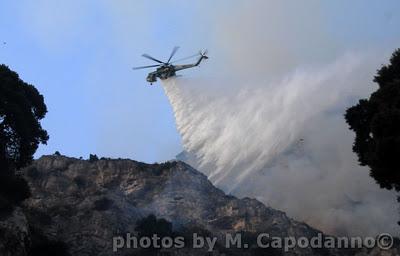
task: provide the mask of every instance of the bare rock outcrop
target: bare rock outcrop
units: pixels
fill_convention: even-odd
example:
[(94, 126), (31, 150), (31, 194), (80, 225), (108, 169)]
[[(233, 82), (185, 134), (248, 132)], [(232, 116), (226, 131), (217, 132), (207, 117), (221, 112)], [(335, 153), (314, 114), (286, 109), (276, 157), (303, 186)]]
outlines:
[[(226, 234), (241, 234), (248, 240), (255, 241), (257, 234), (267, 233), (271, 236), (314, 237), (320, 232), (303, 223), (288, 218), (285, 213), (266, 206), (254, 199), (245, 198), (241, 199), (228, 195), (211, 184), (207, 177), (183, 162), (169, 162), (161, 164), (146, 164), (126, 159), (103, 159), (92, 161), (82, 160), (60, 156), (43, 156), (23, 171), (32, 191), (32, 197), (25, 201), (22, 209), (17, 209), (9, 219), (0, 221), (1, 237), (0, 246), (12, 246), (11, 241), (15, 241), (16, 252), (12, 255), (25, 255), (29, 244), (31, 230), (38, 231), (51, 241), (61, 241), (67, 244), (71, 255), (77, 256), (90, 255), (142, 255), (130, 249), (123, 249), (113, 252), (113, 238), (130, 233), (134, 233), (137, 221), (151, 214), (171, 222), (174, 230), (179, 233), (190, 230), (199, 230), (217, 238), (219, 245), (215, 247), (212, 253), (207, 254), (207, 248), (197, 249), (190, 248), (165, 250), (163, 255), (369, 255), (382, 255), (380, 250), (336, 250), (301, 248), (294, 248), (284, 254), (282, 250), (257, 249), (229, 250), (222, 247)], [(389, 255), (398, 255), (396, 250), (383, 252)]]

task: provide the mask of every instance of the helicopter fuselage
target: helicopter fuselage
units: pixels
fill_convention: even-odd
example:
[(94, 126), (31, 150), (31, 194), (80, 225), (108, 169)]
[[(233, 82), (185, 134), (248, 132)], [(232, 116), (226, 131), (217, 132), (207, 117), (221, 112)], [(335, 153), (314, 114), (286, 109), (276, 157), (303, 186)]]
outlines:
[(162, 80), (169, 79), (167, 78), (172, 77), (176, 75), (175, 69), (174, 65), (164, 65), (156, 69), (156, 71), (149, 73), (146, 79), (147, 81), (151, 83), (156, 82), (157, 78), (159, 78)]
[(195, 67), (199, 65), (203, 59), (208, 59), (208, 58), (205, 54), (201, 54), (201, 55), (197, 62), (192, 64), (174, 65), (169, 64), (165, 64), (159, 67), (154, 71), (149, 73), (146, 79), (150, 84), (157, 81), (157, 78), (160, 78), (162, 80), (168, 79), (170, 77), (176, 76), (176, 71), (177, 71), (190, 68)]

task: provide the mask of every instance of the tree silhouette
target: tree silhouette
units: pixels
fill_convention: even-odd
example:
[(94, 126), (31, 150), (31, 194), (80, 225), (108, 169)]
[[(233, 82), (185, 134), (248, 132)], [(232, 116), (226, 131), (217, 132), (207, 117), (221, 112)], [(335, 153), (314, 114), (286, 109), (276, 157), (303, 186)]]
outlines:
[(172, 236), (173, 233), (172, 228), (172, 223), (162, 218), (158, 219), (157, 219), (155, 215), (151, 214), (146, 217), (137, 221), (136, 224), (135, 231), (137, 231), (141, 237), (143, 236), (150, 237), (154, 234), (156, 234), (162, 237), (168, 236)]
[(45, 116), (47, 110), (43, 97), (34, 86), (26, 83), (19, 78), (18, 74), (12, 71), (6, 65), (0, 65), (0, 210), (8, 209), (26, 198), (31, 194), (25, 180), (15, 174), (15, 171), (26, 166), (31, 163), (33, 159), (33, 155), (36, 151), (40, 143), (46, 143), (48, 139), (47, 132), (41, 128), (40, 120)]
[[(151, 214), (137, 221), (135, 229), (138, 233), (138, 237), (152, 237), (155, 233), (160, 237), (173, 237), (172, 223), (162, 218), (158, 219), (155, 215)], [(138, 253), (132, 255), (152, 256), (161, 255), (171, 255), (168, 253), (160, 254), (160, 248), (156, 248), (152, 246), (148, 248), (144, 249), (139, 248)]]
[(397, 49), (390, 58), (390, 63), (382, 67), (378, 70), (374, 80), (379, 86), (378, 90), (371, 95), (369, 99), (361, 99), (358, 104), (348, 109), (345, 115), (345, 118), (350, 127), (356, 134), (353, 150), (358, 156), (359, 161), (361, 165), (370, 167), (370, 174), (382, 188), (400, 190), (400, 88), (400, 49)]

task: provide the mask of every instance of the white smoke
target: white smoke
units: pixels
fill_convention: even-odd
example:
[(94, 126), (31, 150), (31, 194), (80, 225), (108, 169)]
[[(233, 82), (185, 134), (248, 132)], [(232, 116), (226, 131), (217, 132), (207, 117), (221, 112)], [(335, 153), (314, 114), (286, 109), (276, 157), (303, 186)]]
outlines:
[(165, 81), (164, 89), (172, 105), (178, 130), (181, 135), (184, 148), (195, 159), (191, 163), (201, 171), (207, 174), (212, 182), (226, 191), (238, 196), (252, 196), (273, 207), (287, 212), (290, 216), (306, 222), (329, 233), (340, 234), (376, 234), (380, 232), (396, 232), (397, 209), (395, 203), (395, 194), (379, 188), (368, 175), (368, 170), (358, 166), (356, 157), (352, 151), (353, 134), (348, 129), (343, 117), (346, 108), (352, 105), (361, 95), (365, 96), (373, 87), (370, 82), (373, 71), (377, 64), (359, 56), (347, 55), (330, 64), (322, 67), (296, 70), (282, 79), (274, 82), (261, 82), (249, 84), (240, 79), (235, 82), (226, 82), (224, 78), (208, 81), (203, 81), (178, 78)]

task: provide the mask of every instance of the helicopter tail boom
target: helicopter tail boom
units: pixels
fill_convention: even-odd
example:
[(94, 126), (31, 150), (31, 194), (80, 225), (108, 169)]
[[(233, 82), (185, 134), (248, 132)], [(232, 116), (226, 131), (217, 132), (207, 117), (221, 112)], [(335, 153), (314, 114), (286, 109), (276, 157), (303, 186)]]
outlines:
[(196, 63), (192, 64), (180, 65), (176, 65), (174, 66), (175, 70), (176, 71), (184, 69), (191, 68), (197, 66), (201, 63), (203, 59), (208, 59), (208, 56), (205, 54), (207, 54), (207, 50), (203, 51), (200, 51), (199, 53), (200, 57)]

